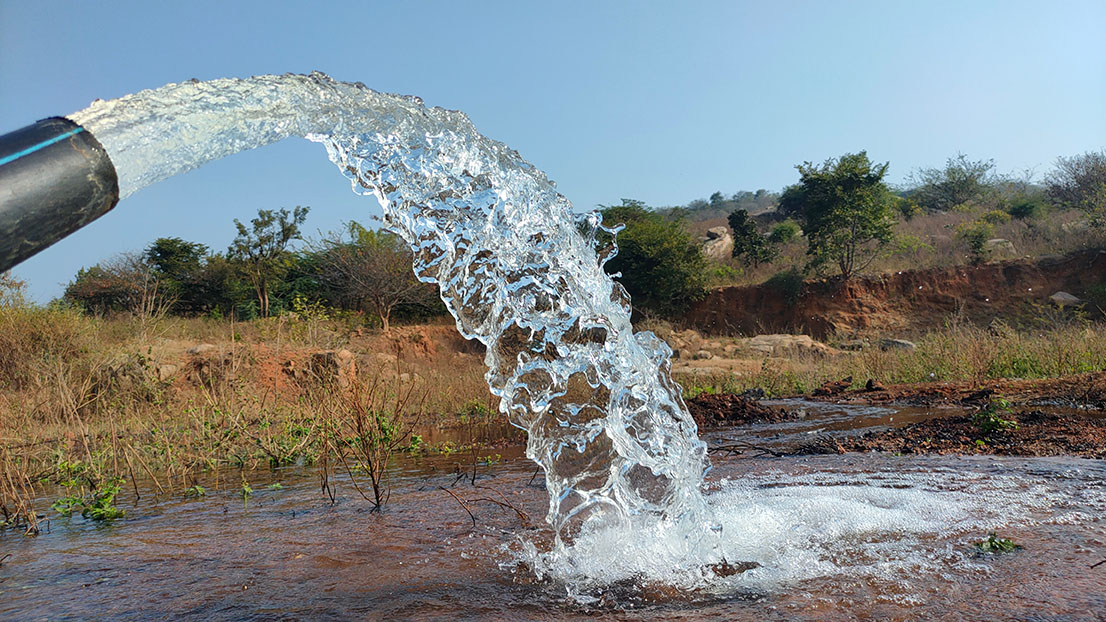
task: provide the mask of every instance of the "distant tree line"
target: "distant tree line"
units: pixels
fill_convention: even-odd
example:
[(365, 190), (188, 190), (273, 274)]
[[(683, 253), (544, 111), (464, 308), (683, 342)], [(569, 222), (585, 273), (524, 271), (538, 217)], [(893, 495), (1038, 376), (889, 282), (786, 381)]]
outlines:
[(893, 188), (884, 181), (890, 164), (873, 162), (864, 151), (817, 163), (798, 164), (799, 181), (777, 193), (762, 190), (723, 195), (720, 191), (682, 207), (652, 209), (639, 201), (625, 198), (620, 206), (601, 206), (605, 224), (626, 223), (618, 238), (619, 254), (605, 265), (609, 273), (621, 273), (621, 282), (633, 298), (635, 308), (673, 316), (706, 293), (711, 267), (701, 255), (699, 243), (686, 231), (686, 222), (726, 217), (734, 239), (733, 256), (753, 267), (777, 260), (781, 247), (801, 235), (806, 241), (807, 262), (796, 274), (837, 274), (846, 279), (863, 270), (895, 240), (894, 227), (899, 222), (926, 213), (954, 211), (981, 214), (976, 220), (961, 225), (956, 234), (976, 261), (986, 257), (985, 245), (997, 225), (1014, 219), (1032, 220), (1057, 207), (1084, 210), (1093, 226), (1106, 226), (1106, 150), (1059, 159), (1042, 183), (997, 173), (994, 160), (973, 160), (962, 154), (948, 159), (943, 167), (915, 170), (904, 187)]
[(93, 314), (141, 312), (157, 307), (173, 315), (254, 318), (280, 314), (306, 304), (321, 303), (333, 308), (361, 313), (386, 329), (395, 317), (425, 317), (445, 313), (435, 286), (419, 282), (412, 273), (410, 249), (396, 234), (369, 230), (353, 221), (345, 231), (328, 233), (322, 240), (302, 244), (297, 250), (292, 244), (303, 241), (301, 230), (310, 208), (298, 206), (292, 210), (260, 210), (248, 225), (234, 219), (237, 235), (225, 252), (213, 252), (205, 245), (175, 237), (157, 238), (140, 253), (124, 253), (79, 271), (65, 291), (63, 299)]
[[(891, 188), (885, 181), (889, 163), (872, 162), (864, 151), (817, 163), (798, 164), (799, 181), (777, 193), (762, 190), (724, 195), (718, 192), (680, 208), (653, 208), (633, 199), (623, 199), (620, 205), (600, 206), (605, 226), (624, 225), (617, 237), (618, 252), (604, 264), (608, 273), (617, 275), (639, 312), (674, 317), (704, 295), (720, 267), (702, 255), (700, 242), (688, 232), (688, 222), (720, 217), (727, 219), (734, 238), (733, 257), (753, 266), (777, 261), (780, 247), (800, 237), (806, 240), (807, 263), (793, 275), (838, 273), (845, 279), (863, 270), (894, 241), (895, 223), (926, 213), (957, 211), (981, 214), (977, 219), (960, 226), (957, 235), (975, 258), (982, 259), (994, 226), (1014, 219), (1031, 220), (1056, 207), (1083, 209), (1093, 226), (1106, 226), (1106, 150), (1060, 159), (1042, 183), (997, 174), (992, 160), (973, 160), (961, 154), (947, 160), (944, 167), (916, 170), (905, 188)], [(293, 249), (310, 209), (298, 206), (293, 210), (260, 210), (248, 225), (235, 220), (237, 235), (226, 252), (214, 252), (205, 245), (176, 238), (158, 238), (141, 253), (123, 254), (79, 271), (63, 298), (95, 314), (135, 311), (163, 304), (173, 314), (226, 316), (248, 319), (282, 313), (305, 301), (365, 314), (386, 328), (396, 317), (415, 318), (446, 313), (434, 286), (418, 282), (412, 273), (410, 249), (396, 235), (350, 223), (346, 229)], [(613, 249), (615, 237), (601, 232), (595, 241), (601, 255)]]

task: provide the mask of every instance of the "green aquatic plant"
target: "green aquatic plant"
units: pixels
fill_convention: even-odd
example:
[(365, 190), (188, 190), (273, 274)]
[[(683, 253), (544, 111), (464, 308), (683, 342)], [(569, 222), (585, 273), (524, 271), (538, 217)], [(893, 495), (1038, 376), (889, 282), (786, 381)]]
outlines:
[(244, 510), (248, 509), (248, 499), (254, 492), (251, 486), (245, 478), (243, 477), (241, 484), (240, 491), (240, 495), (243, 501)]
[(1018, 544), (1010, 539), (997, 536), (996, 532), (991, 531), (986, 539), (976, 544), (980, 552), (990, 554), (998, 554), (1009, 553), (1022, 548), (1022, 545)]
[(184, 495), (187, 498), (196, 498), (206, 496), (206, 490), (204, 487), (197, 484), (190, 487), (185, 490)]
[(57, 500), (50, 507), (65, 517), (70, 516), (79, 509), (83, 518), (98, 521), (111, 521), (125, 516), (125, 510), (115, 506), (115, 498), (121, 490), (122, 478), (118, 477), (113, 477), (86, 494), (79, 493), (72, 493)]

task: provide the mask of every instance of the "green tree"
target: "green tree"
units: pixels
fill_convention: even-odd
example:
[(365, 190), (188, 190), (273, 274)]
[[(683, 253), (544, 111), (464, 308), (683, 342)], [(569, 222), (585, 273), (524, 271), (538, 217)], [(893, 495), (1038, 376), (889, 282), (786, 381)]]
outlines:
[(807, 237), (810, 267), (821, 270), (828, 263), (835, 263), (845, 279), (867, 267), (885, 245), (893, 239), (894, 211), (892, 194), (883, 181), (889, 164), (872, 164), (865, 151), (855, 154), (846, 154), (835, 160), (830, 159), (820, 166), (807, 162), (797, 167), (801, 182), (786, 189), (780, 200), (781, 211), (797, 216)]
[(202, 272), (208, 249), (205, 245), (186, 241), (178, 237), (163, 238), (153, 241), (144, 253), (145, 260), (159, 280), (166, 295), (174, 299), (173, 312), (180, 314), (190, 314), (202, 312), (209, 304), (208, 300), (196, 286)]
[[(622, 223), (626, 226), (617, 236), (618, 254), (604, 265), (609, 274), (621, 273), (619, 281), (631, 296), (636, 307), (663, 314), (672, 314), (680, 311), (705, 294), (709, 273), (698, 243), (683, 227), (679, 220), (668, 220), (639, 201), (624, 198), (619, 206), (601, 206), (604, 223)], [(602, 246), (612, 243), (609, 236), (600, 236), (597, 242)]]
[(310, 208), (296, 206), (291, 214), (285, 207), (277, 211), (263, 209), (258, 211), (258, 216), (252, 220), (250, 229), (238, 220), (234, 220), (238, 234), (228, 250), (228, 256), (240, 263), (243, 272), (253, 286), (258, 302), (259, 312), (262, 317), (268, 317), (270, 309), (270, 295), (274, 286), (287, 272), (293, 259), (288, 248), (292, 240), (301, 239), (300, 225), (305, 221)]
[(748, 264), (757, 266), (761, 263), (769, 263), (776, 257), (776, 247), (769, 239), (758, 231), (755, 221), (750, 218), (747, 210), (737, 210), (728, 215), (728, 222), (732, 232), (734, 243), (732, 257), (741, 258)]
[(959, 154), (954, 158), (948, 158), (943, 169), (935, 168), (921, 169), (911, 176), (917, 185), (907, 196), (923, 208), (932, 211), (947, 211), (959, 205), (975, 200), (979, 200), (994, 190), (997, 179), (994, 173), (995, 164), (993, 160), (983, 160), (973, 161), (963, 154)]
[(388, 232), (369, 230), (355, 222), (349, 224), (349, 240), (342, 236), (334, 235), (323, 241), (316, 254), (318, 275), (331, 300), (347, 308), (370, 311), (380, 319), (383, 330), (388, 333), (393, 312), (402, 308), (416, 308), (427, 309), (439, 302), (437, 287), (416, 280), (412, 267), (412, 254), (406, 243), (396, 235)]

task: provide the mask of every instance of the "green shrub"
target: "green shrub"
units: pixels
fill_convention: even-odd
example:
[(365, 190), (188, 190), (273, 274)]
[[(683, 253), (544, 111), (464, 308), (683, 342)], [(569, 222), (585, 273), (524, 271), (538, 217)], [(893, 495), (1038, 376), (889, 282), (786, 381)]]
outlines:
[(774, 226), (768, 236), (771, 243), (776, 245), (785, 244), (793, 240), (801, 233), (801, 229), (797, 223), (789, 219)]
[(1011, 220), (1011, 214), (1001, 210), (992, 210), (985, 213), (981, 218), (982, 221), (993, 225), (999, 225), (1007, 223)]
[(777, 273), (768, 279), (765, 283), (766, 286), (779, 292), (784, 298), (789, 306), (795, 305), (801, 297), (805, 281), (804, 276), (799, 270), (792, 268), (787, 270)]
[(1030, 198), (1022, 198), (1011, 202), (1007, 209), (1008, 213), (1015, 219), (1024, 220), (1034, 219), (1040, 216), (1044, 210), (1045, 205), (1042, 201)]

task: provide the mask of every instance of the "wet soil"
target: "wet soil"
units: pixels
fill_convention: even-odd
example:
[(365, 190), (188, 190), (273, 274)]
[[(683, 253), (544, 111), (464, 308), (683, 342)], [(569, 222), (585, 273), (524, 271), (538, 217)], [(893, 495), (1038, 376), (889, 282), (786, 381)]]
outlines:
[(1032, 410), (1001, 416), (1017, 423), (1017, 428), (985, 432), (974, 422), (971, 415), (960, 414), (908, 424), (903, 427), (889, 430), (868, 432), (858, 437), (847, 437), (829, 442), (815, 443), (800, 449), (804, 453), (835, 453), (875, 451), (902, 454), (965, 454), (1033, 456), (1053, 456), (1062, 455), (1098, 459), (1106, 458), (1106, 418), (1100, 413), (1095, 414), (1074, 412), (1056, 413)]
[(732, 394), (709, 394), (705, 393), (686, 401), (690, 413), (700, 429), (733, 425), (741, 425), (753, 423), (774, 423), (794, 420), (799, 417), (797, 413), (790, 410), (763, 405), (754, 399)]
[(931, 406), (946, 405), (976, 405), (985, 403), (994, 397), (1000, 397), (1016, 404), (1045, 404), (1074, 406), (1083, 408), (1106, 409), (1106, 372), (1093, 372), (1083, 374), (1054, 378), (1027, 380), (1013, 380), (1001, 379), (982, 382), (951, 382), (906, 384), (879, 386), (878, 390), (861, 389), (852, 391), (818, 392), (812, 398), (836, 402), (867, 404), (905, 404)]

